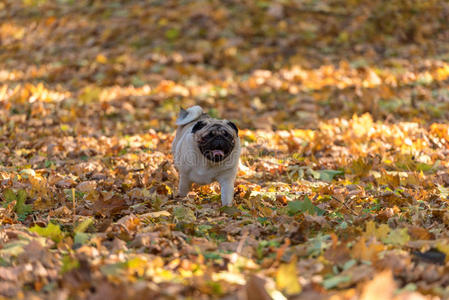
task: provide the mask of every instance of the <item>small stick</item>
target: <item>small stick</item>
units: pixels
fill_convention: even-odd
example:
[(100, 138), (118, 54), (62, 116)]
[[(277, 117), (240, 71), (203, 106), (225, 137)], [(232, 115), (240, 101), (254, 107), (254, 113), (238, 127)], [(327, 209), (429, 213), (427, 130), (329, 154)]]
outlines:
[(76, 189), (72, 188), (72, 200), (73, 216), (73, 222), (75, 222), (76, 207), (75, 205), (76, 201), (75, 200), (75, 190)]
[(242, 250), (243, 249), (244, 243), (248, 237), (248, 232), (249, 231), (245, 230), (240, 241), (239, 242), (239, 243), (236, 249), (236, 253), (239, 254)]

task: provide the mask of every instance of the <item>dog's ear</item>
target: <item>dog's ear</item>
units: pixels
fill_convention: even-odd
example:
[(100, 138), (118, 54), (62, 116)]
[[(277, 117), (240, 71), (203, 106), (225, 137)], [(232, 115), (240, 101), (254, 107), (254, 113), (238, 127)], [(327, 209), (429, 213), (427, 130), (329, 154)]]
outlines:
[(234, 129), (237, 135), (238, 135), (238, 129), (237, 127), (233, 122), (229, 121), (227, 123), (230, 127)]
[(202, 121), (198, 121), (194, 126), (195, 127), (193, 127), (191, 132), (194, 133), (201, 129), (205, 126), (206, 126), (206, 123)]

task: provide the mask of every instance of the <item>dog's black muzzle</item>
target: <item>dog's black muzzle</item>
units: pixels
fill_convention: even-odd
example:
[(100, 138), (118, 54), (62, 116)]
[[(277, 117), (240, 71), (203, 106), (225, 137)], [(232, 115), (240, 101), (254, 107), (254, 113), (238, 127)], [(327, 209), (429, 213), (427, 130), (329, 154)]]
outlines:
[(202, 143), (199, 144), (199, 148), (202, 154), (209, 160), (215, 162), (219, 162), (223, 160), (231, 153), (235, 143), (231, 135), (226, 132), (226, 134), (214, 135), (213, 133), (209, 133), (205, 138)]

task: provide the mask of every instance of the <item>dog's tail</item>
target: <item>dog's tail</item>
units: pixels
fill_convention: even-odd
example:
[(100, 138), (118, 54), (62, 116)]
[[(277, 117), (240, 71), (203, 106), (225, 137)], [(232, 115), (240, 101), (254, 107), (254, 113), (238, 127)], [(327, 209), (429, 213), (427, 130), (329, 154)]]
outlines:
[(181, 108), (179, 115), (176, 121), (176, 125), (181, 126), (189, 123), (199, 118), (203, 113), (203, 109), (199, 106), (193, 106), (189, 108), (185, 110), (186, 109)]

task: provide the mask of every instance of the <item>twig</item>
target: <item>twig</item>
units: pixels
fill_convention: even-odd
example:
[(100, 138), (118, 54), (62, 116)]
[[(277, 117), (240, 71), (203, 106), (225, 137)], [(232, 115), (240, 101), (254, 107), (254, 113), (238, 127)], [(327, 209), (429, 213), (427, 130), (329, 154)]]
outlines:
[(75, 203), (76, 205), (75, 194), (75, 190), (76, 189), (72, 188), (72, 201), (73, 217), (73, 224), (75, 221), (76, 210), (76, 206)]
[(289, 238), (286, 238), (283, 245), (277, 250), (276, 255), (276, 260), (274, 261), (278, 262), (282, 259), (282, 255), (283, 256), (285, 252), (288, 247), (289, 245), (290, 247), (291, 242)]
[(243, 245), (246, 240), (248, 236), (248, 232), (246, 229), (241, 239), (239, 242), (239, 243), (236, 249), (236, 253), (238, 254), (242, 251)]

